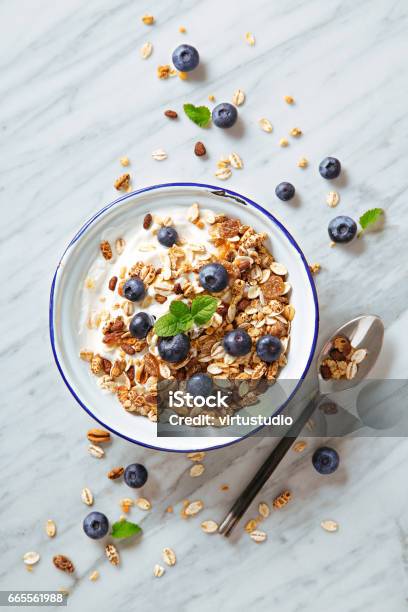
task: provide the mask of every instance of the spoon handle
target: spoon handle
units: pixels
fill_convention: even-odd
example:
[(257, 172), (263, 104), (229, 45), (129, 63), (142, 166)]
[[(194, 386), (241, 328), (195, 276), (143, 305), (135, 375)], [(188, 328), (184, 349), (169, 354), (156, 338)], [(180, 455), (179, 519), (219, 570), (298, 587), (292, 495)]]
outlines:
[(218, 528), (218, 532), (224, 536), (228, 537), (255, 497), (272, 474), (297, 438), (305, 424), (308, 420), (314, 411), (316, 406), (319, 402), (319, 394), (311, 399), (296, 421), (263, 463), (244, 490), (238, 497)]

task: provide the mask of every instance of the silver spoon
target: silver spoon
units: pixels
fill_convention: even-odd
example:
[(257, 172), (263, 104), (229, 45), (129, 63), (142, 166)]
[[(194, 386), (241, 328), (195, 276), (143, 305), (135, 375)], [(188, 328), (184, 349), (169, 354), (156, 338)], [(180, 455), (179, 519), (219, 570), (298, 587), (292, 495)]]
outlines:
[[(333, 333), (321, 350), (317, 360), (317, 367), (319, 388), (317, 393), (302, 411), (299, 417), (261, 466), (243, 491), (236, 500), (228, 513), (219, 526), (218, 532), (228, 537), (255, 497), (275, 470), (294, 442), (316, 408), (327, 395), (334, 392), (350, 389), (360, 383), (372, 368), (377, 359), (382, 347), (384, 332), (384, 326), (380, 318), (374, 315), (361, 315), (342, 326)], [(354, 348), (363, 348), (367, 350), (367, 354), (365, 358), (359, 365), (356, 376), (350, 380), (326, 380), (321, 376), (320, 367), (323, 360), (328, 354), (332, 347), (332, 340), (338, 336), (344, 336), (348, 338)]]

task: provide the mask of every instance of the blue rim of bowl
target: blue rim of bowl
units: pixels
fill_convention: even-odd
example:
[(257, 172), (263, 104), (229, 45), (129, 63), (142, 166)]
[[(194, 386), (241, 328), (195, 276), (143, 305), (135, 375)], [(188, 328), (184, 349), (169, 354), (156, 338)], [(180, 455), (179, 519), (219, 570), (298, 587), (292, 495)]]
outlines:
[[(275, 216), (257, 203), (235, 191), (222, 187), (204, 183), (186, 182), (171, 182), (145, 187), (121, 196), (101, 209), (86, 222), (75, 235), (66, 248), (57, 266), (53, 279), (50, 292), (49, 313), (49, 329), (52, 351), (57, 367), (66, 386), (79, 405), (97, 422), (112, 433), (134, 444), (157, 451), (181, 453), (196, 452), (198, 449), (167, 449), (147, 444), (133, 439), (115, 430), (96, 417), (77, 395), (66, 377), (58, 358), (55, 343), (54, 320), (54, 293), (57, 276), (66, 253), (96, 220), (105, 212), (117, 204), (137, 195), (165, 188), (180, 187), (190, 187), (203, 189), (213, 192), (221, 197), (230, 197), (234, 199), (241, 200), (241, 204), (249, 204), (270, 219), (283, 233), (300, 256), (306, 271), (313, 296), (315, 311), (315, 325), (312, 345), (307, 363), (298, 383), (286, 401), (280, 406), (275, 415), (280, 414), (298, 391), (309, 370), (316, 349), (319, 326), (319, 309), (316, 288), (306, 259), (301, 249), (291, 234)], [(227, 447), (255, 434), (264, 427), (261, 426), (251, 432), (230, 442), (206, 448), (205, 451), (214, 450)]]

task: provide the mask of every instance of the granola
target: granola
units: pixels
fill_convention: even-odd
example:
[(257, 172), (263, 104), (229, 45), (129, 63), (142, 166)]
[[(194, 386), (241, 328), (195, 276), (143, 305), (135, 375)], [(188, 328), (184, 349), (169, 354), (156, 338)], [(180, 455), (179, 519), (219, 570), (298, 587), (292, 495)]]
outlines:
[(350, 380), (354, 379), (357, 374), (359, 365), (365, 358), (367, 354), (367, 350), (363, 348), (356, 349), (352, 345), (349, 339), (344, 336), (337, 336), (331, 341), (327, 351), (327, 354), (322, 361), (320, 367), (320, 374), (324, 380), (334, 379), (335, 380), (345, 379)]
[[(210, 374), (217, 385), (226, 379), (236, 382), (233, 401), (230, 407), (217, 410), (217, 416), (223, 416), (255, 403), (267, 383), (273, 383), (286, 363), (291, 327), (295, 312), (289, 298), (291, 287), (287, 279), (288, 272), (286, 266), (276, 261), (266, 245), (267, 234), (259, 232), (235, 218), (201, 209), (195, 202), (188, 210), (174, 211), (174, 218), (151, 214), (145, 216), (133, 238), (124, 239), (113, 236), (109, 243), (121, 245), (108, 261), (100, 254), (88, 273), (89, 278), (94, 278), (96, 286), (84, 309), (86, 323), (82, 322), (83, 338), (87, 344), (80, 354), (103, 391), (115, 394), (125, 410), (156, 422), (158, 417), (158, 381), (183, 382), (197, 372)], [(199, 283), (199, 270), (208, 263), (219, 263), (227, 270), (229, 282), (224, 290), (214, 294), (218, 302), (217, 310), (208, 322), (189, 331), (190, 349), (186, 359), (176, 363), (167, 362), (159, 354), (157, 336), (152, 328), (143, 339), (133, 338), (128, 327), (136, 312), (145, 311), (157, 318), (168, 312), (170, 303), (179, 299), (189, 307), (195, 297), (209, 293)], [(227, 354), (223, 346), (224, 335), (238, 327), (246, 332), (252, 340), (252, 348), (246, 355), (237, 357)], [(276, 336), (282, 344), (282, 353), (272, 364), (262, 360), (255, 351), (256, 340), (267, 334)], [(142, 301), (130, 302), (123, 294), (125, 282), (131, 278), (139, 278), (146, 288)], [(177, 227), (178, 241), (168, 249), (157, 241), (157, 234), (162, 227)], [(89, 450), (94, 457), (103, 457), (103, 450), (94, 443)], [(99, 430), (91, 442), (103, 442)], [(97, 299), (98, 289), (103, 294)]]

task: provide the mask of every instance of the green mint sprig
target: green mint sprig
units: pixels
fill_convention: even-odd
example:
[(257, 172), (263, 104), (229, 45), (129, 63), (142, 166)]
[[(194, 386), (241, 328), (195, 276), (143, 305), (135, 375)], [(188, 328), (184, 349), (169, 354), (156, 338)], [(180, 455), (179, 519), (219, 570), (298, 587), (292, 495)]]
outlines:
[(112, 529), (111, 536), (117, 539), (123, 539), (128, 538), (142, 531), (141, 527), (134, 523), (126, 520), (120, 520), (112, 525)]
[(202, 325), (208, 322), (216, 311), (218, 303), (217, 299), (211, 296), (203, 295), (194, 298), (191, 305), (191, 310), (184, 302), (177, 300), (173, 301), (170, 305), (169, 312), (158, 319), (154, 326), (155, 333), (161, 337), (173, 336), (187, 331), (191, 328), (193, 324)]
[(367, 211), (359, 218), (359, 222), (363, 231), (360, 234), (368, 227), (376, 223), (379, 219), (384, 213), (384, 210), (381, 208), (374, 208)]
[(211, 118), (211, 113), (208, 107), (204, 106), (197, 106), (197, 107), (192, 104), (184, 104), (183, 107), (185, 113), (188, 117), (193, 122), (200, 127), (204, 128), (208, 126)]

